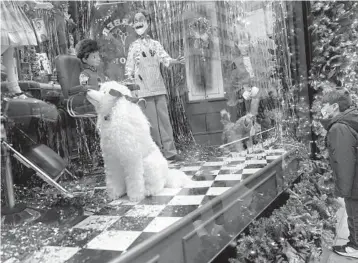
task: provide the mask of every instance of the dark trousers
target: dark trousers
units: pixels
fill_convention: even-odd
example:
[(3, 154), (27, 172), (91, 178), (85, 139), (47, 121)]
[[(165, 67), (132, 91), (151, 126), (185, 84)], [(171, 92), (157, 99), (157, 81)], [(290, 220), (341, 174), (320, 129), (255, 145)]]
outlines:
[(348, 220), (349, 235), (348, 239), (350, 244), (353, 248), (358, 249), (358, 199), (344, 198)]

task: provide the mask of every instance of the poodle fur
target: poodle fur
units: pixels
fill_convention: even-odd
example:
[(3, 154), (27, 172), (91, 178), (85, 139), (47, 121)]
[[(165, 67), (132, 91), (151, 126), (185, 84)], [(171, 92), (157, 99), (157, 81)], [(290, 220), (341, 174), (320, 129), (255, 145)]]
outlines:
[(127, 96), (131, 97), (131, 92), (127, 87), (115, 82), (108, 82), (101, 85), (100, 91), (92, 90), (87, 91), (87, 98), (94, 106), (98, 115), (97, 120), (97, 127), (100, 133), (100, 142), (105, 165), (106, 181), (108, 193), (111, 198), (117, 198), (127, 194), (131, 201), (139, 201), (143, 199), (147, 196), (156, 195), (165, 187), (174, 188), (184, 187), (190, 180), (182, 171), (174, 170), (168, 168), (168, 163), (151, 137), (150, 132), (150, 125), (147, 119), (138, 105), (127, 100), (125, 96), (118, 98), (112, 96), (108, 93), (112, 89), (116, 90)]

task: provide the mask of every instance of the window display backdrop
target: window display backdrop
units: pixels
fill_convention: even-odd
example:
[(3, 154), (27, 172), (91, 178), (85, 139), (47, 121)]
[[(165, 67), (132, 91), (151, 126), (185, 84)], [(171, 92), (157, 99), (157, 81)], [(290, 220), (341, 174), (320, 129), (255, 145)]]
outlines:
[(121, 81), (125, 79), (124, 72), (129, 46), (137, 37), (132, 25), (132, 19), (133, 13), (131, 12), (133, 4), (130, 2), (113, 2), (115, 3), (96, 4), (93, 8), (91, 22), (91, 36), (99, 42), (100, 48), (100, 53), (103, 65), (102, 68), (104, 74), (111, 80)]
[[(261, 117), (265, 119), (275, 119), (275, 123), (282, 123), (281, 119), (290, 119), (295, 105), (300, 98), (292, 98), (290, 90), (296, 85), (306, 85), (298, 78), (294, 81), (295, 76), (303, 75), (301, 65), (298, 69), (293, 55), (304, 57), (297, 48), (298, 44), (297, 40), (291, 41), (291, 31), (300, 26), (291, 24), (284, 2), (250, 1), (127, 1), (101, 4), (96, 4), (91, 13), (91, 36), (100, 42), (104, 73), (112, 80), (125, 80), (124, 72), (129, 46), (137, 37), (132, 27), (132, 15), (139, 9), (146, 9), (151, 16), (150, 36), (160, 42), (172, 59), (184, 54), (186, 61), (185, 67), (177, 66), (167, 69), (163, 67), (161, 71), (168, 93), (170, 113), (176, 141), (185, 140), (192, 135), (186, 119), (192, 117), (193, 113), (185, 114), (182, 97), (178, 96), (188, 92), (186, 103), (206, 101), (204, 112), (211, 112), (211, 116), (206, 116), (201, 126), (210, 127), (211, 131), (206, 130), (202, 132), (220, 132), (220, 110), (226, 108), (230, 113), (233, 122), (249, 112), (242, 94), (254, 86), (258, 87), (260, 101), (266, 100), (285, 101), (285, 110), (282, 105), (274, 110), (263, 107)], [(214, 105), (213, 100), (222, 101), (219, 105)]]
[[(126, 1), (124, 2), (118, 2), (97, 4), (92, 8), (91, 17), (91, 30), (90, 37), (98, 40), (100, 44), (101, 48), (100, 52), (103, 64), (104, 74), (111, 79), (120, 81), (125, 79), (124, 70), (129, 47), (134, 40), (136, 40), (137, 36), (132, 26), (132, 18), (136, 11), (143, 9), (149, 13), (151, 21), (149, 33), (147, 34), (155, 40), (159, 41), (166, 51), (172, 58), (176, 58), (183, 53), (183, 35), (181, 15), (185, 1)], [(180, 143), (192, 141), (191, 131), (186, 119), (182, 96), (185, 92), (185, 67), (181, 66), (174, 66), (169, 69), (161, 66), (161, 73), (168, 91), (169, 111), (174, 132), (175, 140)]]

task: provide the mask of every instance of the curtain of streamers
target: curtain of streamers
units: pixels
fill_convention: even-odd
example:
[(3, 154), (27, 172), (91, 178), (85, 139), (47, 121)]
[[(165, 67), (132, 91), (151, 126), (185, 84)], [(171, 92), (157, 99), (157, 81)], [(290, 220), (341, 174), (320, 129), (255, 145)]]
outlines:
[[(183, 56), (183, 25), (182, 14), (186, 5), (186, 1), (143, 1), (142, 6), (150, 13), (152, 22), (151, 27), (151, 31), (152, 37), (160, 42), (171, 57), (176, 58), (179, 56)], [(170, 69), (162, 68), (162, 73), (164, 81), (168, 91), (168, 96), (169, 102), (168, 104), (171, 121), (176, 142), (184, 144), (192, 142), (194, 139), (192, 135), (190, 126), (185, 114), (184, 105), (184, 95), (186, 91), (185, 69), (184, 66), (176, 65)]]

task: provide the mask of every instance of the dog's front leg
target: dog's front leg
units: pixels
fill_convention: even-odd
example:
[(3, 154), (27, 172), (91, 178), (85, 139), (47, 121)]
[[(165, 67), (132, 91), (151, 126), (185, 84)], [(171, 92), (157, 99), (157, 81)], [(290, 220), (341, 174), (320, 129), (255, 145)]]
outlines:
[(122, 169), (121, 170), (122, 167), (118, 165), (118, 157), (112, 154), (107, 154), (108, 150), (107, 148), (106, 150), (103, 154), (106, 177), (106, 181), (107, 189), (108, 194), (111, 199), (116, 199), (126, 194), (126, 186), (124, 177)]
[(141, 154), (133, 149), (131, 149), (125, 156), (121, 161), (123, 164), (126, 188), (128, 196), (131, 201), (142, 201), (145, 197), (145, 186), (144, 177), (143, 160)]

